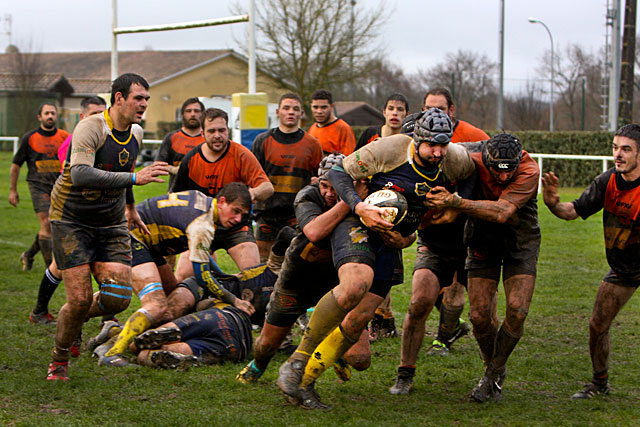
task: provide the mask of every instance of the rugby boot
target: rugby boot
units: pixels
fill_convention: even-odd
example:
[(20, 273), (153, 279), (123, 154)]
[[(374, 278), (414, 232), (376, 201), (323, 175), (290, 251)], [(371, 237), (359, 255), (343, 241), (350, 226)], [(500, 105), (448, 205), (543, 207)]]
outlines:
[(447, 348), (451, 347), (455, 341), (470, 333), (473, 327), (468, 323), (461, 319), (458, 321), (460, 322), (458, 327), (455, 331), (453, 335), (446, 343)]
[(165, 350), (160, 350), (158, 351), (154, 351), (151, 355), (151, 361), (158, 367), (164, 369), (187, 370), (189, 367), (198, 366), (198, 361), (197, 357)]
[(24, 252), (20, 255), (19, 259), (22, 265), (22, 271), (28, 271), (32, 269), (33, 261), (34, 263), (34, 258), (25, 252)]
[(69, 381), (68, 372), (68, 362), (60, 362), (52, 361), (49, 365), (47, 374), (46, 379), (48, 381), (65, 381), (65, 382)]
[(610, 391), (609, 387), (608, 382), (602, 385), (598, 385), (592, 382), (586, 385), (585, 385), (583, 390), (576, 393), (571, 396), (571, 400), (583, 400), (590, 399), (597, 395), (608, 395)]
[(137, 366), (137, 365), (132, 364), (121, 354), (116, 354), (109, 356), (104, 356), (99, 359), (98, 365), (102, 366), (117, 367), (122, 367)]
[(437, 339), (435, 339), (427, 352), (427, 355), (449, 356), (449, 350), (446, 344), (441, 342)]
[(114, 336), (110, 338), (104, 343), (98, 346), (94, 349), (92, 353), (93, 357), (97, 357), (99, 360), (103, 358), (108, 351), (112, 348), (117, 338), (117, 335), (114, 335)]
[(236, 381), (245, 384), (249, 384), (256, 383), (260, 377), (264, 374), (264, 370), (260, 370), (255, 364), (255, 360), (250, 361), (236, 376)]
[(332, 408), (331, 407), (321, 402), (320, 397), (315, 390), (315, 381), (304, 388), (299, 388), (299, 403), (303, 408), (308, 409), (328, 410)]
[[(118, 333), (123, 328), (118, 322), (114, 321), (105, 321), (98, 335), (89, 339), (86, 343), (85, 348), (88, 351), (93, 352), (99, 345), (103, 344), (110, 338)], [(113, 332), (111, 328), (115, 328)]]
[(408, 395), (413, 388), (413, 381), (414, 373), (405, 371), (402, 368), (398, 370), (398, 375), (395, 383), (389, 390), (390, 393), (394, 395)]
[(299, 404), (301, 401), (299, 385), (304, 374), (305, 364), (302, 360), (298, 360), (290, 361), (288, 360), (279, 367), (279, 375), (276, 383), (279, 388), (284, 394), (287, 401), (293, 404)]
[(334, 371), (342, 383), (346, 382), (350, 380), (352, 376), (352, 369), (350, 365), (341, 357), (334, 363), (333, 367)]
[(483, 403), (490, 399), (497, 401), (501, 400), (502, 396), (502, 385), (506, 377), (506, 370), (501, 374), (496, 373), (489, 367), (476, 387), (471, 391), (471, 396), (476, 402)]
[(55, 325), (56, 321), (54, 317), (49, 313), (48, 312), (44, 313), (34, 313), (33, 311), (29, 313), (29, 319), (31, 323), (43, 325)]
[(175, 327), (168, 328), (167, 326), (163, 328), (151, 329), (135, 337), (135, 345), (138, 350), (159, 348), (163, 344), (182, 340), (182, 335), (180, 329)]
[(81, 351), (82, 339), (82, 333), (79, 334), (79, 335), (73, 343), (69, 350), (72, 356), (76, 358), (80, 356)]

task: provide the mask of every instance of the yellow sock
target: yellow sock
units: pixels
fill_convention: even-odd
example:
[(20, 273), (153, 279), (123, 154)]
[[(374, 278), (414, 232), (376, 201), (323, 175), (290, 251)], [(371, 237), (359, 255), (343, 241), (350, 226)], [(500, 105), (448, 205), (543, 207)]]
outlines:
[(303, 377), (299, 386), (305, 388), (319, 377), (327, 368), (332, 366), (356, 341), (349, 338), (344, 335), (340, 326), (338, 326), (321, 342), (315, 350), (307, 363)]
[(151, 321), (148, 316), (147, 311), (143, 309), (139, 309), (131, 315), (125, 324), (123, 329), (119, 334), (113, 346), (104, 356), (110, 356), (124, 353), (127, 347), (134, 337), (140, 334), (146, 330), (151, 326)]

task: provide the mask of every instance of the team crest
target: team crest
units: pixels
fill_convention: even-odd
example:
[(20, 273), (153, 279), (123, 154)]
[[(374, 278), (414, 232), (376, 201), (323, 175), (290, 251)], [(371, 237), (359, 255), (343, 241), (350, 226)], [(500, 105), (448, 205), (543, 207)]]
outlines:
[(121, 166), (125, 166), (129, 160), (130, 153), (125, 149), (123, 149), (119, 154), (119, 162)]
[(415, 186), (415, 191), (416, 195), (421, 196), (426, 196), (426, 195), (431, 189), (427, 183), (423, 182), (424, 183), (416, 183)]
[(349, 235), (351, 238), (353, 244), (364, 243), (368, 241), (368, 235), (366, 231), (367, 230), (362, 227), (352, 227), (351, 231), (350, 231)]

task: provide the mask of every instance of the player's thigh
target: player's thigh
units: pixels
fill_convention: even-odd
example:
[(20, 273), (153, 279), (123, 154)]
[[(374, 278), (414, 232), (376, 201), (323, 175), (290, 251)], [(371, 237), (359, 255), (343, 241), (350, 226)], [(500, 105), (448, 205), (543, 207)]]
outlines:
[(175, 273), (176, 281), (181, 282), (190, 277), (194, 275), (193, 267), (191, 262), (189, 258), (190, 252), (186, 251), (181, 254), (180, 255), (176, 264)]

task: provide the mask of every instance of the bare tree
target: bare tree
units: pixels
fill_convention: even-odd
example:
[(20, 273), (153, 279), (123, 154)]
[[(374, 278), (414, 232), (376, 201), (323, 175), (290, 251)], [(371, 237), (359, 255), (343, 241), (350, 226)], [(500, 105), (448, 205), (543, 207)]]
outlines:
[(548, 107), (548, 103), (544, 102), (540, 85), (536, 82), (529, 81), (526, 85), (525, 89), (520, 91), (518, 94), (505, 97), (505, 110), (507, 113), (507, 128), (517, 130), (541, 130), (547, 127), (546, 122)]
[[(367, 11), (358, 6), (354, 0), (266, 0), (256, 3), (256, 26), (258, 31), (257, 60), (258, 66), (274, 77), (282, 87), (291, 87), (307, 101), (312, 92), (320, 88), (334, 89), (363, 75), (367, 64), (378, 48), (374, 45), (380, 26), (385, 22), (382, 3), (375, 10)], [(233, 11), (241, 11), (236, 4)]]
[(43, 67), (41, 55), (32, 52), (31, 44), (29, 44), (27, 49), (23, 52), (16, 47), (12, 48), (7, 55), (10, 66), (11, 72), (10, 78), (13, 80), (14, 86), (17, 90), (15, 99), (14, 108), (16, 122), (15, 127), (20, 136), (38, 124), (34, 112), (36, 112), (40, 99), (37, 94), (37, 86), (42, 77)]
[(476, 125), (482, 127), (492, 127), (494, 117), (496, 90), (495, 84), (496, 78), (496, 64), (485, 55), (479, 54), (469, 51), (460, 50), (455, 53), (447, 53), (443, 62), (425, 70), (421, 70), (418, 74), (422, 87), (429, 88), (437, 86), (443, 86), (451, 89), (458, 114), (462, 118), (471, 121)]

